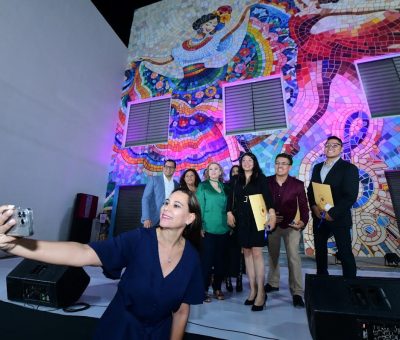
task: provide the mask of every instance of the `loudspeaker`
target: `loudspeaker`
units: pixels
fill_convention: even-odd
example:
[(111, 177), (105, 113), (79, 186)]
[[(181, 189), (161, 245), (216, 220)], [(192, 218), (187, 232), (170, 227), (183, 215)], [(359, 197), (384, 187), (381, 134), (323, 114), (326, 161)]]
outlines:
[(32, 260), (25, 259), (15, 267), (8, 275), (6, 279), (7, 287), (7, 297), (10, 300), (54, 307), (65, 307), (74, 303), (82, 294), (90, 282), (90, 278), (82, 268), (48, 264)]
[(98, 201), (98, 197), (93, 195), (81, 193), (78, 193), (75, 202), (74, 217), (80, 219), (94, 219), (96, 216)]
[(78, 193), (75, 200), (73, 216), (72, 220), (70, 233), (69, 240), (82, 243), (90, 243), (92, 225), (93, 219), (96, 217), (98, 201), (98, 197), (91, 195), (82, 193)]
[(323, 340), (338, 339), (342, 340), (371, 339), (400, 339), (400, 300), (399, 279), (391, 278), (360, 277), (352, 279), (348, 279), (341, 276), (322, 276), (306, 274), (305, 285), (305, 299), (308, 322), (311, 335), (314, 340)]

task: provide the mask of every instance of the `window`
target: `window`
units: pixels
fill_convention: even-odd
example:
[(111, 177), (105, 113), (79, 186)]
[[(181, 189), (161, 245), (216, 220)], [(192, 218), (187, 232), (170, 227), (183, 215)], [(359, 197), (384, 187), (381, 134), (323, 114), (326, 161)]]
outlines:
[(168, 139), (169, 120), (170, 114), (171, 100), (170, 95), (167, 96), (159, 97), (128, 103), (128, 113), (127, 122), (125, 128), (125, 147), (167, 143)]
[(371, 114), (372, 118), (377, 118), (400, 115), (400, 55), (395, 56), (391, 55), (370, 59), (362, 59), (356, 62), (357, 72), (362, 85)]
[(230, 135), (259, 132), (270, 133), (276, 130), (288, 128), (285, 102), (281, 76), (272, 76), (248, 80), (225, 84), (223, 86), (224, 110), (225, 134)]

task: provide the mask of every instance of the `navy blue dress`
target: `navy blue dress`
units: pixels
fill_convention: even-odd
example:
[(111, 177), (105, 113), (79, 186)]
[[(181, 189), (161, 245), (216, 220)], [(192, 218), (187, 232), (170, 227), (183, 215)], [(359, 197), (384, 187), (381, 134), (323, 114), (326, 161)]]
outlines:
[(104, 241), (89, 243), (101, 260), (105, 271), (116, 276), (125, 268), (124, 272), (119, 283), (117, 292), (113, 299), (101, 318), (96, 330), (94, 339), (169, 339), (172, 321), (172, 313), (177, 311), (182, 303), (193, 304), (202, 304), (204, 297), (204, 290), (199, 257), (195, 248), (187, 241), (180, 261), (172, 272), (164, 278), (162, 272), (158, 251), (158, 242), (155, 228), (139, 228)]

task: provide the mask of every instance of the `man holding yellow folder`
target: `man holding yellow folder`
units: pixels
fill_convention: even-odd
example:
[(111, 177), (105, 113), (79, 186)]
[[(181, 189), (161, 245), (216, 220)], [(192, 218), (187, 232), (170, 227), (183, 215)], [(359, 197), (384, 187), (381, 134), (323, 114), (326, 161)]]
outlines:
[[(308, 192), (308, 198), (310, 207), (312, 211), (314, 240), (316, 256), (317, 274), (322, 275), (329, 275), (328, 271), (327, 254), (327, 240), (333, 233), (338, 251), (338, 257), (342, 263), (343, 276), (350, 278), (356, 276), (356, 265), (352, 249), (351, 233), (352, 223), (351, 208), (357, 199), (359, 188), (359, 179), (358, 168), (354, 165), (340, 158), (343, 147), (342, 139), (335, 136), (328, 137), (324, 147), (325, 151), (326, 161), (314, 166)], [(330, 187), (324, 186), (318, 186), (318, 184), (328, 185)]]
[(277, 224), (274, 232), (270, 235), (268, 240), (269, 260), (268, 282), (265, 286), (266, 292), (279, 291), (280, 274), (279, 258), (282, 239), (284, 241), (288, 262), (289, 278), (289, 287), (292, 297), (294, 307), (304, 307), (303, 294), (303, 288), (301, 264), (301, 259), (299, 253), (299, 245), (302, 231), (308, 222), (309, 218), (309, 211), (307, 199), (303, 182), (289, 175), (293, 162), (292, 156), (288, 154), (283, 153), (276, 155), (275, 162), (275, 175), (267, 177), (268, 185), (272, 195), (275, 207)]

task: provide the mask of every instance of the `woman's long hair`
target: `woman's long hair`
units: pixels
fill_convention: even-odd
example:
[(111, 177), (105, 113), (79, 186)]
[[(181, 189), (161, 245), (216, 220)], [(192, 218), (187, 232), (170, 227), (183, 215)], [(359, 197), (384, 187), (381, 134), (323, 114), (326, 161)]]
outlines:
[(173, 192), (181, 191), (179, 192), (185, 193), (188, 197), (188, 202), (189, 212), (195, 214), (195, 218), (193, 222), (185, 227), (183, 234), (183, 237), (191, 242), (194, 247), (199, 251), (201, 246), (201, 234), (202, 224), (201, 211), (199, 203), (195, 194), (188, 189), (182, 188), (177, 188)]
[(227, 183), (231, 184), (233, 180), (233, 176), (236, 176), (237, 179), (237, 175), (233, 175), (233, 171), (236, 167), (238, 169), (241, 167), (238, 165), (233, 165), (230, 170), (229, 175), (229, 182)]
[(241, 156), (239, 162), (239, 172), (238, 177), (239, 183), (244, 184), (242, 185), (246, 184), (246, 180), (244, 170), (242, 166), (243, 158), (246, 156), (250, 157), (253, 161), (254, 162), (254, 166), (252, 172), (249, 183), (253, 183), (258, 179), (259, 175), (263, 173), (261, 169), (257, 158), (254, 154), (250, 152), (247, 152), (242, 155)]

